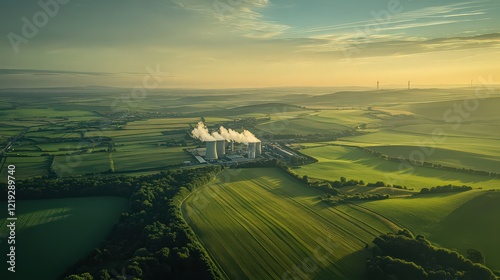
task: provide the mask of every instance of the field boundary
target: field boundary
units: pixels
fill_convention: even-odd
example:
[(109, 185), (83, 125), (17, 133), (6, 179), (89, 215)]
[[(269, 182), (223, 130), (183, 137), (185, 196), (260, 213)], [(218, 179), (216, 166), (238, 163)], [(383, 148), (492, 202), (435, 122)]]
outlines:
[(186, 219), (187, 215), (184, 202), (192, 195), (197, 192), (198, 192), (217, 181), (217, 173), (216, 177), (209, 182), (202, 186), (190, 192), (180, 201), (178, 206), (180, 210), (182, 215), (181, 214), (182, 219), (193, 233), (196, 238), (196, 239), (203, 247), (212, 261), (227, 280), (231, 279), (222, 267), (214, 257), (210, 251), (200, 238), (198, 236), (195, 231), (188, 222), (189, 218)]
[(396, 231), (403, 229), (405, 228), (401, 226), (396, 222), (389, 218), (385, 216), (366, 207), (362, 206), (358, 204), (348, 202), (348, 205), (357, 207), (362, 209), (362, 211), (368, 214), (374, 215), (379, 217), (379, 219), (385, 223), (388, 227), (392, 228)]

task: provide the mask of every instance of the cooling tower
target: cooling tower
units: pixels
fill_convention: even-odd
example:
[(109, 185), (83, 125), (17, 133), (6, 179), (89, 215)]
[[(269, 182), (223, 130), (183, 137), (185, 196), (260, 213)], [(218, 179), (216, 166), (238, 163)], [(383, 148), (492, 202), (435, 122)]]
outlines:
[(215, 160), (218, 158), (217, 154), (216, 141), (207, 141), (206, 144), (206, 159), (209, 160)]
[(249, 142), (248, 145), (248, 158), (253, 159), (256, 157), (256, 143), (254, 142)]
[(224, 157), (226, 152), (225, 151), (225, 147), (226, 141), (224, 140), (217, 140), (216, 142), (216, 146), (217, 156), (220, 158)]
[(262, 153), (262, 144), (263, 143), (259, 142), (254, 143), (256, 144), (255, 151), (255, 155), (256, 159), (258, 156), (259, 158)]

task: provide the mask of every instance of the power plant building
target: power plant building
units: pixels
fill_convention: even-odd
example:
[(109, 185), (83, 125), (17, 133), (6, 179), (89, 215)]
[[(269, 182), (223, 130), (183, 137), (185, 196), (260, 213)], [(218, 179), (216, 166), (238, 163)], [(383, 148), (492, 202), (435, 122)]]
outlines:
[(251, 159), (255, 159), (256, 157), (256, 149), (257, 143), (255, 142), (249, 142), (248, 145), (248, 158)]
[(223, 139), (218, 140), (216, 142), (216, 149), (218, 158), (220, 158), (224, 157), (226, 153), (225, 149), (226, 141)]
[(261, 156), (262, 152), (262, 142), (259, 141), (259, 142), (254, 143), (256, 144), (255, 151), (255, 156), (256, 158)]
[(217, 142), (215, 141), (206, 141), (206, 159), (209, 160), (216, 160), (218, 159), (217, 148)]

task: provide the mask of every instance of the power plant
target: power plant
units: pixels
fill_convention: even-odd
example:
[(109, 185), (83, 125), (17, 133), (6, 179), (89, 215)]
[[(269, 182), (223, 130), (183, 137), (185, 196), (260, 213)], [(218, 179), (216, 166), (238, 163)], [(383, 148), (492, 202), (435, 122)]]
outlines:
[(226, 141), (223, 139), (217, 139), (216, 142), (216, 147), (217, 155), (220, 159), (221, 158), (225, 157), (226, 152), (225, 149)]
[[(193, 150), (193, 156), (195, 156), (198, 162), (203, 163), (200, 160), (228, 162), (226, 161), (237, 161), (260, 158), (263, 154), (262, 147), (262, 142), (254, 134), (247, 130), (243, 130), (241, 133), (231, 129), (227, 129), (221, 126), (217, 131), (210, 132), (203, 122), (199, 122), (197, 127), (192, 130), (192, 136), (205, 143), (205, 151), (202, 149)], [(240, 144), (239, 148), (235, 151), (235, 146), (236, 142)], [(226, 154), (226, 145), (230, 145), (227, 147), (229, 155)], [(242, 148), (241, 144), (246, 145), (246, 148)]]
[(258, 141), (260, 142), (256, 142), (255, 155), (257, 158), (261, 156), (262, 154), (262, 142)]
[(247, 152), (248, 158), (252, 159), (256, 158), (256, 142), (252, 142), (248, 143), (248, 148)]
[(216, 141), (210, 140), (212, 141), (206, 141), (206, 150), (205, 155), (207, 160), (217, 160), (218, 158), (217, 148)]

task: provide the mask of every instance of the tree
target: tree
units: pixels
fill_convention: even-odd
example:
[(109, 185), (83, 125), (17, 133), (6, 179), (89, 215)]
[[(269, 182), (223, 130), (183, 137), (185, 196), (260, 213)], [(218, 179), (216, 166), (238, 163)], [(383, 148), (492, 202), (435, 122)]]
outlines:
[(90, 273), (87, 272), (79, 275), (71, 275), (65, 278), (65, 280), (92, 280), (94, 279)]
[(343, 185), (344, 184), (347, 182), (347, 179), (344, 177), (340, 177), (340, 181)]
[(483, 264), (484, 266), (485, 262), (485, 259), (482, 253), (479, 251), (475, 249), (468, 249), (467, 252), (467, 258), (473, 262), (476, 263)]
[(302, 178), (303, 182), (308, 183), (309, 181), (309, 177), (306, 175), (305, 174)]
[(109, 273), (106, 269), (104, 269), (99, 272), (99, 278), (97, 279), (102, 280), (110, 280), (112, 279)]

